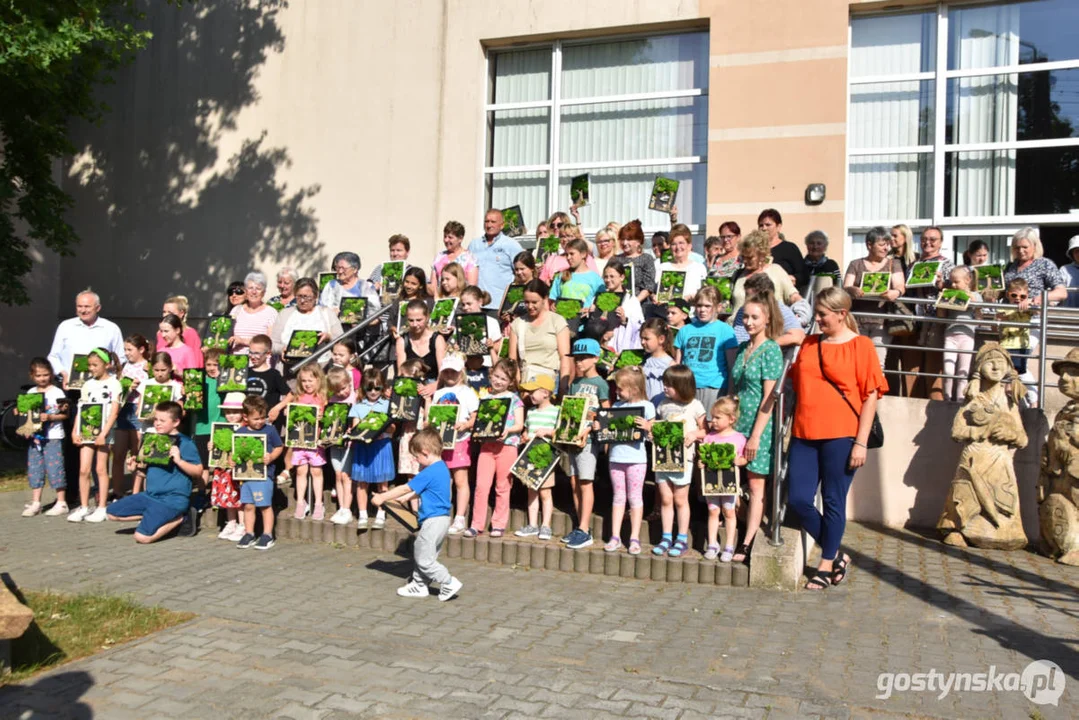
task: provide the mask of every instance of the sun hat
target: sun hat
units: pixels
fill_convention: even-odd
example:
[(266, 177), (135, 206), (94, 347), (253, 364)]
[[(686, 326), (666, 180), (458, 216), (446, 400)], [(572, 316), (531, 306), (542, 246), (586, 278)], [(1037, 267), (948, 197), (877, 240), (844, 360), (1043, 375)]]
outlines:
[(242, 409), (245, 394), (240, 392), (228, 392), (225, 396), (222, 402), (220, 403), (219, 408), (224, 409)]

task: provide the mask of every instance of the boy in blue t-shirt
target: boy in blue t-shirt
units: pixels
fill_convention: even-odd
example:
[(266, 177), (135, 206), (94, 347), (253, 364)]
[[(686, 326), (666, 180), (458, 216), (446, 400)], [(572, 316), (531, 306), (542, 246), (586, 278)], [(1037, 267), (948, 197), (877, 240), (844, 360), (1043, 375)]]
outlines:
[(451, 482), (449, 469), (442, 459), (442, 442), (440, 434), (433, 428), (425, 428), (415, 433), (409, 444), (409, 448), (422, 470), (407, 483), (371, 496), (372, 503), (378, 506), (389, 500), (405, 501), (418, 496), (420, 503), (418, 518), (420, 528), (414, 543), (414, 569), (412, 579), (397, 591), (398, 596), (417, 598), (430, 596), (429, 585), (433, 581), (440, 584), (439, 601), (448, 601), (459, 592), (463, 583), (452, 575), (437, 559), (450, 526)]
[[(268, 405), (265, 399), (256, 395), (248, 395), (243, 402), (244, 426), (236, 430), (235, 434), (265, 435), (266, 453), (263, 459), (266, 475), (265, 480), (249, 480), (242, 482), (240, 496), (244, 514), (244, 527), (247, 531), (237, 544), (238, 548), (243, 549), (253, 546), (259, 550), (269, 550), (274, 544), (273, 534), (274, 518), (272, 503), (274, 488), (274, 463), (283, 451), (283, 444), (279, 434), (273, 425), (268, 424)], [(255, 509), (260, 508), (264, 530), (257, 541), (253, 533), (255, 526)]]
[(164, 465), (151, 465), (147, 471), (145, 491), (118, 500), (107, 507), (107, 519), (117, 521), (139, 521), (133, 538), (143, 544), (154, 542), (162, 538), (180, 525), (189, 508), (192, 479), (201, 478), (203, 468), (197, 447), (190, 438), (178, 432), (182, 416), (182, 408), (177, 402), (168, 401), (157, 404), (153, 414), (154, 433), (172, 436), (175, 441), (169, 451), (169, 462)]

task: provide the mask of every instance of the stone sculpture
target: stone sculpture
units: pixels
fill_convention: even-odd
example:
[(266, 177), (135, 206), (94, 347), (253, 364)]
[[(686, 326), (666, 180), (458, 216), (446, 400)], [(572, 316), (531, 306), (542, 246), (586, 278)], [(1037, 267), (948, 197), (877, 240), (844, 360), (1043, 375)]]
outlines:
[(1053, 362), (1053, 371), (1057, 374), (1060, 391), (1071, 400), (1057, 415), (1048, 436), (1043, 452), (1038, 490), (1041, 551), (1065, 564), (1079, 566), (1079, 475), (1079, 348), (1073, 348), (1064, 360)]
[(952, 438), (964, 446), (937, 528), (943, 533), (943, 541), (949, 545), (1009, 550), (1024, 548), (1028, 542), (1021, 523), (1018, 487), (1014, 464), (1015, 450), (1026, 446), (1028, 441), (1021, 419), (1018, 402), (1025, 389), (1018, 380), (1009, 354), (996, 343), (986, 343), (975, 356), (965, 402), (953, 421)]

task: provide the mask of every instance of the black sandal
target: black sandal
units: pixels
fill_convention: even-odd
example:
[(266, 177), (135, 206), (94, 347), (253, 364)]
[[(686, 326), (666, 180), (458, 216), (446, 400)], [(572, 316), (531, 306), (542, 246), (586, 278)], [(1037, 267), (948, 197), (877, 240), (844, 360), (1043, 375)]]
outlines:
[(843, 582), (846, 576), (851, 559), (849, 555), (842, 553), (835, 563), (831, 575), (831, 585), (838, 586)]
[(806, 583), (804, 586), (804, 590), (818, 591), (828, 589), (832, 584), (830, 578), (830, 574), (817, 571)]
[(750, 552), (750, 548), (747, 544), (743, 543), (739, 545), (732, 558), (733, 562), (738, 562), (745, 563), (749, 558)]

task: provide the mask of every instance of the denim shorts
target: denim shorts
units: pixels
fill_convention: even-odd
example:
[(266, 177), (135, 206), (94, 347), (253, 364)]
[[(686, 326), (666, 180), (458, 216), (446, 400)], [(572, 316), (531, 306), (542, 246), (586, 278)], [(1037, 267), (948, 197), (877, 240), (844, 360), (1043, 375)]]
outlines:
[(257, 508), (270, 507), (272, 503), (274, 488), (274, 483), (269, 480), (262, 480), (260, 481), (246, 481), (241, 484), (240, 497), (241, 502), (245, 505), (252, 505)]
[(181, 516), (183, 512), (149, 496), (146, 492), (142, 492), (122, 498), (108, 506), (107, 515), (114, 517), (127, 517), (142, 516), (135, 531), (145, 536), (152, 536), (165, 524), (176, 519)]

